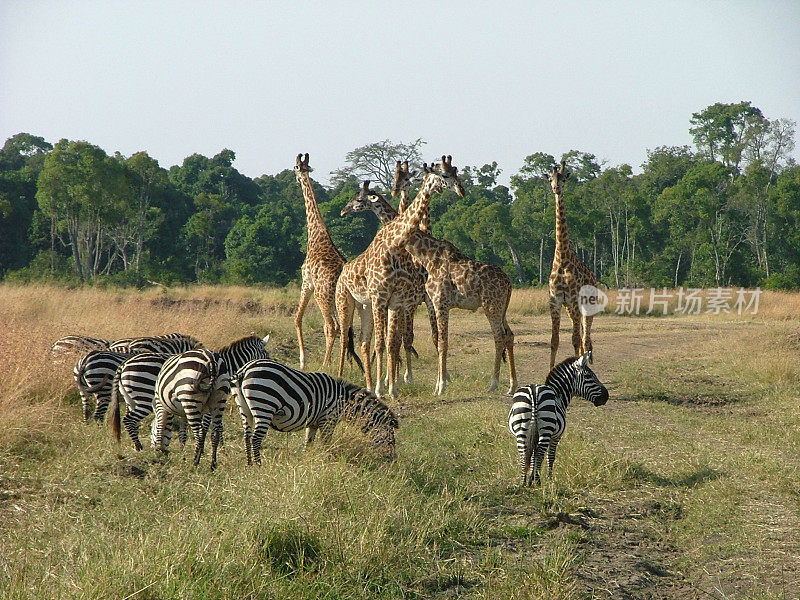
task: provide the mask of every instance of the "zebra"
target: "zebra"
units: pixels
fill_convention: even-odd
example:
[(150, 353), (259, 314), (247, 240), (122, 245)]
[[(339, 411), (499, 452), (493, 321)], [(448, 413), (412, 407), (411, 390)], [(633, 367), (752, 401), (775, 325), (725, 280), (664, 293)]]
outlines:
[(128, 352), (133, 353), (147, 352), (169, 354), (176, 354), (185, 351), (198, 348), (202, 348), (203, 344), (196, 339), (190, 336), (178, 338), (152, 337), (137, 338), (129, 343)]
[(100, 350), (93, 350), (79, 360), (73, 370), (73, 374), (81, 396), (84, 422), (89, 422), (91, 411), (90, 403), (92, 393), (96, 398), (96, 405), (93, 417), (98, 421), (102, 419), (108, 407), (112, 389), (110, 384), (119, 366), (132, 354)]
[[(191, 340), (199, 344), (197, 340), (191, 336), (180, 333), (170, 333), (156, 336), (140, 337), (132, 337), (119, 339), (114, 341), (109, 344), (109, 349), (118, 352), (129, 352), (130, 345), (135, 342), (146, 340), (158, 339), (159, 340), (175, 340), (184, 339)], [(148, 347), (142, 347), (139, 351), (158, 351)]]
[[(152, 412), (156, 381), (161, 368), (170, 356), (170, 354), (146, 352), (133, 356), (124, 362), (118, 371), (113, 381), (110, 409), (110, 426), (113, 434), (119, 443), (121, 437), (120, 420), (120, 394), (125, 400), (127, 411), (122, 423), (133, 441), (136, 451), (142, 451), (142, 445), (139, 439), (140, 421)], [(269, 339), (269, 335), (262, 339), (252, 334), (230, 344), (218, 352), (231, 370), (238, 369), (247, 362), (256, 358), (269, 358), (269, 353), (266, 348)], [(164, 446), (168, 445), (171, 435), (169, 427), (165, 432)], [(180, 440), (185, 444), (185, 433)]]
[(153, 404), (156, 422), (151, 438), (157, 451), (166, 452), (166, 440), (165, 433), (175, 417), (185, 417), (195, 437), (195, 453), (193, 463), (196, 467), (199, 463), (210, 422), (202, 417), (207, 412), (213, 425), (212, 432), (212, 449), (211, 470), (216, 468), (217, 449), (222, 433), (222, 418), (226, 401), (230, 391), (230, 372), (225, 362), (219, 354), (207, 349), (194, 349), (169, 357), (162, 367), (157, 378)]
[(69, 335), (56, 340), (51, 347), (51, 354), (54, 359), (70, 354), (82, 354), (92, 350), (108, 350), (111, 343), (107, 340), (85, 336)]
[(389, 458), (395, 457), (395, 430), (400, 425), (395, 414), (370, 391), (323, 373), (307, 373), (271, 360), (254, 360), (237, 371), (233, 379), (234, 398), (239, 408), (243, 426), (247, 462), (250, 466), (253, 460), (260, 465), (260, 451), (263, 438), (269, 428), (287, 432), (305, 428), (305, 447), (312, 443), (319, 428), (324, 443), (328, 441), (336, 424), (342, 419), (356, 423)]
[[(509, 430), (515, 436), (521, 470), (520, 485), (540, 484), (539, 472), (547, 450), (549, 473), (552, 473), (558, 442), (566, 427), (566, 411), (573, 395), (585, 398), (597, 406), (603, 406), (608, 400), (608, 391), (587, 364), (591, 361), (591, 350), (580, 357), (571, 357), (556, 365), (548, 375), (544, 385), (530, 385), (521, 387), (515, 392), (508, 419)], [(529, 475), (532, 454), (533, 460), (533, 472)]]

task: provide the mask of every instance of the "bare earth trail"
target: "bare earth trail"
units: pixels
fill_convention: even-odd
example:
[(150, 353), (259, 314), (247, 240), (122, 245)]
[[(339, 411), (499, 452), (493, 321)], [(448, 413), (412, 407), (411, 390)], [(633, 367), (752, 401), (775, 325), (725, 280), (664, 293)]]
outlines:
[[(800, 598), (800, 458), (796, 438), (800, 416), (798, 392), (765, 406), (765, 396), (774, 393), (768, 375), (758, 382), (761, 363), (800, 358), (793, 336), (798, 328), (794, 322), (759, 321), (710, 316), (698, 317), (633, 318), (605, 315), (595, 320), (595, 371), (607, 383), (612, 399), (600, 410), (578, 399), (571, 404), (567, 437), (600, 438), (613, 458), (626, 466), (621, 490), (557, 491), (578, 496), (578, 512), (553, 514), (548, 520), (519, 506), (500, 511), (503, 519), (551, 530), (550, 536), (577, 538), (582, 558), (573, 568), (579, 594), (587, 598), (642, 599), (764, 597)], [(514, 320), (520, 384), (544, 380), (549, 352), (549, 318), (537, 317)], [(464, 354), (482, 353), (492, 340), (478, 321), (465, 316), (452, 327), (455, 344)], [(788, 447), (780, 427), (792, 429), (796, 440)], [(567, 449), (561, 449), (556, 472), (570, 460)], [(510, 401), (499, 397), (498, 419), (502, 419)], [(423, 403), (407, 410), (411, 415), (436, 403)], [(781, 474), (778, 486), (761, 471)], [(483, 398), (444, 400), (448, 402), (482, 402)], [(521, 548), (517, 543), (515, 551), (538, 553), (537, 548)], [(456, 356), (452, 369), (457, 372), (459, 360)]]

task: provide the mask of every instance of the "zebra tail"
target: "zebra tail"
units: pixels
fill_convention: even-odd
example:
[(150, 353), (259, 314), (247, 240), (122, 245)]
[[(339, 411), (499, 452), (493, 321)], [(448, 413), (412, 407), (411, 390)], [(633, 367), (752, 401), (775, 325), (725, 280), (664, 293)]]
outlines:
[(115, 375), (112, 384), (112, 392), (110, 401), (109, 410), (111, 417), (109, 420), (111, 430), (117, 442), (120, 443), (121, 439), (120, 414), (119, 397), (119, 375), (122, 369), (119, 369)]
[(101, 382), (93, 386), (86, 386), (82, 383), (86, 380), (83, 379), (83, 373), (81, 373), (79, 378), (78, 385), (84, 393), (95, 393), (103, 388), (111, 377), (110, 375), (106, 374)]
[(365, 371), (364, 366), (362, 361), (355, 350), (354, 341), (354, 333), (352, 325), (348, 330), (347, 353), (348, 358), (351, 362), (355, 361), (361, 372), (364, 373)]

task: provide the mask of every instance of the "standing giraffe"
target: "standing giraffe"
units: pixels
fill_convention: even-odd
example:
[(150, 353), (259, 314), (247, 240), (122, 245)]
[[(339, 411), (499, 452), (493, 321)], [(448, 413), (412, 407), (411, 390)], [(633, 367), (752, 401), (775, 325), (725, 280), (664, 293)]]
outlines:
[(435, 392), (439, 396), (446, 390), (449, 313), (451, 308), (460, 308), (474, 311), (482, 307), (491, 327), (496, 349), (493, 373), (489, 391), (495, 390), (498, 384), (500, 365), (503, 355), (508, 354), (510, 382), (509, 395), (517, 388), (513, 349), (514, 335), (507, 323), (506, 314), (511, 294), (511, 279), (498, 267), (468, 258), (450, 242), (437, 239), (419, 229), (421, 220), (428, 211), (432, 192), (447, 187), (463, 197), (464, 192), (451, 158), (443, 156), (440, 168), (423, 166), (425, 173), (420, 191), (408, 210), (383, 229), (387, 232), (386, 242), (389, 247), (404, 246), (423, 264), (428, 274), (426, 289), (435, 309), (438, 332), (438, 374)]
[[(406, 251), (402, 250), (398, 255), (398, 264), (405, 276), (399, 276), (394, 284), (396, 293), (400, 294), (395, 304), (403, 307), (397, 310), (398, 326), (403, 336), (393, 336), (392, 341), (397, 347), (389, 349), (394, 358), (394, 372), (389, 374), (386, 385), (391, 385), (390, 381), (397, 381), (399, 364), (399, 346), (401, 339), (406, 355), (405, 382), (410, 384), (413, 379), (411, 360), (412, 354), (416, 354), (413, 345), (414, 338), (413, 317), (417, 305), (424, 300), (427, 303), (434, 346), (437, 347), (437, 332), (434, 309), (425, 291), (426, 272), (423, 266)], [(341, 284), (337, 283), (337, 309), (342, 332), (351, 326), (355, 305), (359, 304), (362, 327), (361, 342), (364, 355), (363, 344), (368, 346), (371, 333), (371, 317), (364, 316), (365, 302), (356, 302), (356, 298), (366, 298), (367, 294), (366, 268), (369, 255), (365, 252), (361, 257), (345, 266), (340, 277)], [(381, 194), (369, 188), (369, 181), (365, 181), (362, 188), (341, 211), (341, 216), (358, 212), (373, 211), (384, 226), (399, 214)], [(340, 377), (343, 364), (342, 353), (340, 357)], [(369, 325), (369, 329), (365, 331), (365, 325)], [(371, 377), (367, 385), (371, 386)]]
[(554, 366), (559, 343), (560, 311), (563, 304), (571, 320), (573, 326), (572, 341), (576, 357), (592, 351), (590, 332), (593, 317), (581, 313), (579, 306), (579, 292), (583, 286), (597, 286), (595, 275), (573, 250), (569, 238), (563, 196), (563, 185), (570, 175), (566, 168), (565, 161), (561, 161), (560, 167), (553, 167), (549, 179), (555, 198), (556, 217), (555, 230), (555, 251), (549, 283), (549, 302), (552, 329), (551, 336), (551, 346), (550, 369)]
[(306, 257), (301, 267), (302, 283), (299, 305), (294, 321), (298, 338), (301, 369), (305, 369), (306, 359), (302, 328), (302, 319), (308, 303), (313, 294), (323, 316), (326, 345), (323, 367), (327, 367), (330, 362), (331, 352), (339, 327), (336, 320), (335, 303), (335, 294), (336, 284), (345, 262), (344, 258), (334, 244), (323, 222), (312, 186), (309, 171), (309, 154), (297, 154), (294, 171), (304, 197), (308, 232)]

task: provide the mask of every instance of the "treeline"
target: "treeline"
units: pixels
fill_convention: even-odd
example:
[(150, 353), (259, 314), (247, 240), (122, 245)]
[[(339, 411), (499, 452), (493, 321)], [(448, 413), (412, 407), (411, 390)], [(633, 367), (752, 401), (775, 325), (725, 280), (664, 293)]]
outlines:
[[(564, 188), (570, 235), (579, 255), (609, 287), (638, 286), (725, 287), (729, 286), (800, 287), (800, 169), (792, 159), (796, 123), (785, 119), (769, 120), (749, 102), (713, 105), (691, 116), (689, 129), (696, 147), (660, 147), (650, 151), (639, 175), (628, 165), (605, 167), (591, 153), (573, 150), (558, 158), (540, 151), (526, 157), (522, 169), (510, 178), (511, 188), (498, 184), (499, 168), (496, 162), (478, 167), (458, 165), (467, 196), (463, 199), (449, 193), (434, 199), (431, 209), (434, 235), (449, 239), (471, 257), (502, 266), (518, 285), (546, 285), (553, 254), (554, 202), (545, 174), (563, 159), (572, 175)], [(108, 153), (85, 141), (62, 140), (53, 145), (36, 136), (22, 132), (7, 140), (0, 153), (0, 276), (9, 281), (107, 282), (124, 285), (166, 284), (191, 282), (282, 285), (298, 279), (305, 248), (305, 213), (302, 195), (291, 169), (252, 179), (234, 169), (235, 152), (225, 149), (212, 158), (194, 154), (166, 170), (144, 151), (128, 157)], [(377, 142), (351, 151), (328, 187), (314, 185), (320, 208), (334, 242), (351, 259), (367, 247), (379, 225), (374, 215), (338, 216), (365, 177), (389, 190), (395, 159), (421, 165), (423, 140), (407, 144)], [(293, 149), (287, 149), (287, 165), (293, 164)]]

